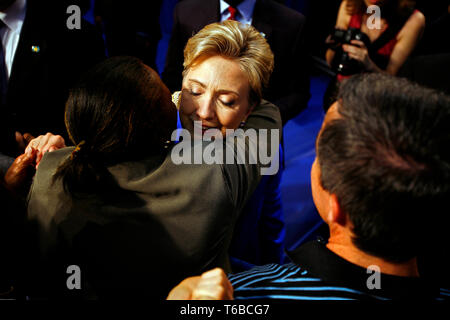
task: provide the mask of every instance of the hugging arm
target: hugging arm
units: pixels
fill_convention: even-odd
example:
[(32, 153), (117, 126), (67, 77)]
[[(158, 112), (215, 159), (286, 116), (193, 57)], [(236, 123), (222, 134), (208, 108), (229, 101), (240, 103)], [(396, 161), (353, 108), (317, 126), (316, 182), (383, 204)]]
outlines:
[[(260, 104), (256, 107), (249, 116), (245, 125), (242, 129), (241, 134), (236, 134), (233, 141), (235, 146), (238, 146), (234, 155), (234, 164), (227, 164), (223, 165), (223, 172), (228, 188), (231, 199), (237, 209), (239, 213), (252, 194), (259, 182), (262, 174), (268, 165), (261, 162), (261, 154), (268, 155), (271, 160), (269, 165), (273, 165), (278, 158), (279, 144), (281, 140), (282, 128), (282, 122), (279, 109), (274, 105), (268, 101), (262, 100)], [(256, 163), (249, 162), (249, 150), (256, 151)], [(256, 141), (252, 141), (245, 136), (249, 136), (251, 132), (256, 133)], [(244, 159), (243, 164), (235, 164)], [(227, 138), (227, 149), (230, 142)], [(271, 174), (270, 172), (265, 174)]]

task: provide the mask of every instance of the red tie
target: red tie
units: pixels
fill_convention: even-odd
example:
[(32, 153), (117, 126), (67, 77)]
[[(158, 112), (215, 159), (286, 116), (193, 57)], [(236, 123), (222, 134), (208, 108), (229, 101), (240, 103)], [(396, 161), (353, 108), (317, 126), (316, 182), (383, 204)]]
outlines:
[(228, 10), (230, 14), (230, 15), (227, 20), (236, 20), (235, 18), (236, 12), (237, 10), (233, 7), (229, 6), (228, 9)]

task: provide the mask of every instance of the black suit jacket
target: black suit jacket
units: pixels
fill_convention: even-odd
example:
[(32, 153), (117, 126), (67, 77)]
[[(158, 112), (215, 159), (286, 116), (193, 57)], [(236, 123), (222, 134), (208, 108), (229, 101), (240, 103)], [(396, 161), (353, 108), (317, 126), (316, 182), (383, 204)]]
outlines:
[(67, 19), (70, 15), (66, 13), (65, 1), (50, 1), (28, 0), (25, 20), (21, 31), (19, 43), (15, 54), (6, 97), (6, 105), (2, 105), (0, 109), (0, 152), (13, 156), (16, 155), (14, 136), (15, 130), (23, 133), (28, 132), (34, 135), (44, 134), (50, 132), (65, 134), (64, 117), (65, 102), (67, 98), (69, 89), (77, 80), (82, 73), (104, 58), (103, 40), (87, 22), (83, 22), (80, 30), (68, 30), (66, 23)]
[[(254, 8), (252, 24), (257, 30), (264, 34), (275, 56), (275, 67), (268, 87), (264, 94), (264, 98), (270, 101), (279, 107), (284, 124), (290, 119), (296, 116), (306, 107), (310, 96), (309, 89), (309, 76), (307, 60), (308, 56), (305, 44), (305, 16), (274, 1), (268, 0), (257, 0)], [(220, 21), (220, 8), (218, 0), (184, 0), (176, 5), (174, 13), (174, 24), (166, 61), (166, 65), (162, 77), (167, 86), (173, 91), (180, 90), (182, 79), (183, 50), (189, 38), (208, 24)]]

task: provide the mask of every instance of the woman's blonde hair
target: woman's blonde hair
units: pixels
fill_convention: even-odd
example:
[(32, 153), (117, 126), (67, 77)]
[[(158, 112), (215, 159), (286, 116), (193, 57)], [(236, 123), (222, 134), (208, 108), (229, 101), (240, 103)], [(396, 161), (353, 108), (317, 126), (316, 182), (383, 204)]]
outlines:
[(269, 45), (263, 36), (252, 26), (242, 24), (236, 21), (229, 20), (219, 23), (213, 23), (206, 26), (196, 34), (190, 38), (184, 50), (184, 65), (183, 77), (186, 75), (190, 68), (194, 67), (208, 58), (212, 56), (218, 55), (235, 60), (239, 63), (241, 69), (248, 77), (250, 89), (249, 99), (250, 105), (257, 103), (261, 100), (263, 88), (267, 87), (274, 65), (274, 57)]

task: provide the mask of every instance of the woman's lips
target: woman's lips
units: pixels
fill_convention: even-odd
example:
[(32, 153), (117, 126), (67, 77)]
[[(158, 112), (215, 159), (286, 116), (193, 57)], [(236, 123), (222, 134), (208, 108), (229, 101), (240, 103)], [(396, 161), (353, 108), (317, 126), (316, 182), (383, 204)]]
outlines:
[(207, 130), (212, 129), (219, 129), (215, 126), (203, 126), (202, 124), (202, 134), (204, 134)]
[(191, 118), (192, 121), (194, 126), (194, 130), (200, 128), (201, 128), (202, 134), (204, 134), (207, 130), (214, 129), (219, 129), (219, 125), (215, 124), (213, 124), (205, 123), (200, 120), (198, 120)]

